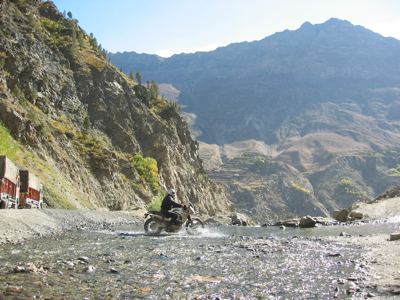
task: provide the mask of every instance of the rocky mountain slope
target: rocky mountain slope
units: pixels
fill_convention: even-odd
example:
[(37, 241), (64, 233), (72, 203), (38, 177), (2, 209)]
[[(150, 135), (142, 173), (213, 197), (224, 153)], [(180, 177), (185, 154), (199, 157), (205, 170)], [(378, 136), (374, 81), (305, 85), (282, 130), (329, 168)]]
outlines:
[(114, 210), (144, 207), (162, 195), (163, 188), (173, 186), (178, 190), (178, 196), (181, 201), (193, 201), (203, 213), (212, 214), (230, 211), (232, 207), (223, 191), (207, 178), (198, 155), (198, 143), (192, 140), (186, 124), (180, 116), (176, 106), (160, 98), (152, 97), (148, 89), (129, 78), (108, 61), (105, 52), (92, 35), (87, 35), (78, 25), (78, 21), (64, 17), (51, 2), (16, 0), (5, 0), (0, 3), (0, 153), (8, 156), (20, 166), (32, 170), (43, 181), (45, 202), (51, 207), (71, 207), (106, 208)]
[[(193, 119), (200, 140), (213, 146), (204, 145), (204, 158), (211, 157), (216, 164), (211, 164), (212, 177), (226, 184), (232, 190), (235, 201), (242, 208), (258, 214), (260, 218), (304, 214), (325, 214), (339, 207), (346, 207), (357, 200), (372, 198), (398, 181), (395, 170), (400, 162), (399, 152), (400, 144), (400, 41), (383, 37), (365, 28), (337, 19), (331, 19), (322, 24), (305, 23), (297, 30), (280, 32), (259, 41), (234, 44), (208, 52), (174, 55), (168, 59), (150, 55), (124, 52), (110, 55), (111, 60), (125, 71), (140, 71), (145, 79), (150, 78), (174, 86), (180, 91), (179, 100)], [(257, 171), (253, 170), (256, 155)], [(236, 153), (233, 157), (229, 152)]]

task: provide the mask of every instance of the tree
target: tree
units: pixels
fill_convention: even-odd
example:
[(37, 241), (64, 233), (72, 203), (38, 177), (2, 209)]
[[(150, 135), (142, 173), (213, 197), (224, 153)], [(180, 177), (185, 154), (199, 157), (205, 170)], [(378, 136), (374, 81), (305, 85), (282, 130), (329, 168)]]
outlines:
[(70, 12), (72, 11), (68, 11), (67, 15), (69, 19), (72, 19), (73, 17), (72, 13)]
[(130, 71), (129, 78), (133, 80), (134, 78), (132, 71), (131, 73)]
[(135, 75), (137, 81), (140, 86), (142, 81), (142, 76), (140, 72), (137, 72)]
[(86, 115), (84, 119), (83, 126), (84, 127), (84, 131), (85, 133), (89, 130), (90, 126), (90, 120), (88, 115)]
[(159, 95), (159, 88), (156, 82), (155, 81), (151, 81), (150, 90), (151, 95), (152, 99), (157, 99)]

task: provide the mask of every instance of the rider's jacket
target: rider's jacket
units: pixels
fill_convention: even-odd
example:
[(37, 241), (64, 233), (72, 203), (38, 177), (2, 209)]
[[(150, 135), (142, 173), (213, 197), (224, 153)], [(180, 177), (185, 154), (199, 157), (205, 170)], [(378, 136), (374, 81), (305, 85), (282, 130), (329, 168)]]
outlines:
[(173, 202), (173, 197), (170, 195), (166, 195), (163, 200), (161, 206), (161, 212), (166, 212), (175, 207), (183, 207), (182, 205), (174, 201)]

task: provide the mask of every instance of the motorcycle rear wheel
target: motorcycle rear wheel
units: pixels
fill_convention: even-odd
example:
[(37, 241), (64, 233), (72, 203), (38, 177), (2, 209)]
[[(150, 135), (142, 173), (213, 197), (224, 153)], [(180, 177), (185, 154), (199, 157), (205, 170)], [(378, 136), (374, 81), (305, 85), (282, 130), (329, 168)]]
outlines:
[(159, 223), (152, 218), (145, 220), (144, 227), (145, 233), (149, 235), (157, 235), (161, 233), (162, 229), (162, 228)]
[(187, 221), (185, 227), (186, 227), (186, 231), (190, 234), (199, 234), (200, 230), (204, 228), (204, 224), (202, 220), (198, 218), (191, 218), (191, 219)]

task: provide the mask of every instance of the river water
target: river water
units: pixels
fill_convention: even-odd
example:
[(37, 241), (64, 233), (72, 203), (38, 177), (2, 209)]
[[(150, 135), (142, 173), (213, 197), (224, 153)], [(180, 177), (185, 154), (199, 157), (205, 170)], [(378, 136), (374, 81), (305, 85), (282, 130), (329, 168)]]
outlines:
[[(56, 238), (44, 238), (19, 245), (5, 245), (0, 248), (0, 299), (192, 299), (342, 299), (347, 297), (345, 279), (362, 280), (363, 255), (365, 250), (350, 243), (343, 236), (343, 242), (331, 242), (326, 236), (336, 236), (342, 231), (355, 235), (383, 232), (390, 232), (394, 226), (389, 224), (344, 227), (325, 227), (310, 229), (290, 229), (224, 226), (204, 229), (199, 235), (173, 234), (151, 237), (145, 235), (140, 227), (115, 228), (111, 230), (86, 232), (70, 232)], [(355, 295), (364, 293), (361, 289)]]

